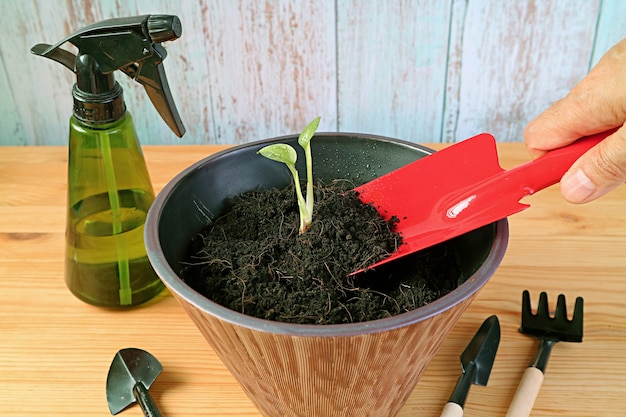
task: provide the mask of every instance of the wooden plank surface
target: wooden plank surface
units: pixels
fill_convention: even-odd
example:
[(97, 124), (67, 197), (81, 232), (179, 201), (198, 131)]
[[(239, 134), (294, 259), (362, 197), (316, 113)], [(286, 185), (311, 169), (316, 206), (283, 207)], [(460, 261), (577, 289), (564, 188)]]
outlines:
[[(113, 311), (89, 306), (72, 297), (63, 281), (66, 155), (65, 147), (0, 147), (0, 373), (0, 416), (109, 416), (105, 395), (105, 378), (115, 351), (128, 346), (149, 350), (163, 363), (164, 371), (150, 390), (164, 415), (260, 417), (254, 408), (172, 296), (165, 292), (150, 304), (128, 311)], [(519, 333), (521, 290), (530, 289), (534, 305), (541, 290), (547, 291), (552, 302), (563, 292), (571, 303), (579, 295), (585, 298), (585, 332), (583, 344), (558, 344), (554, 349), (532, 417), (622, 415), (626, 405), (623, 389), (626, 384), (626, 220), (624, 216), (625, 186), (599, 201), (582, 206), (570, 205), (562, 200), (556, 186), (528, 198), (533, 207), (510, 218), (510, 243), (501, 266), (449, 335), (398, 417), (437, 417), (461, 372), (458, 357), (482, 321), (491, 314), (498, 314), (503, 332), (500, 347), (488, 387), (472, 387), (466, 406), (466, 415), (489, 417), (504, 415), (521, 376), (532, 357), (537, 342)], [(144, 151), (155, 187), (159, 191), (176, 173), (220, 148), (209, 146), (147, 147)], [(499, 144), (502, 165), (512, 167), (528, 160), (523, 144)], [(121, 415), (142, 416), (138, 406)]]
[(576, 3), (559, 1), (521, 2), (499, 2), (479, 1), (468, 3), (462, 42), (458, 47), (462, 50), (460, 78), (459, 110), (455, 131), (444, 141), (451, 142), (466, 138), (481, 132), (490, 132), (500, 141), (518, 141), (522, 139), (523, 129), (528, 122), (555, 101), (561, 98), (586, 74), (592, 51), (596, 21), (589, 17), (598, 15), (598, 1)]
[(337, 44), (338, 68), (339, 130), (349, 132), (365, 132), (401, 138), (407, 140), (432, 142), (441, 136), (442, 112), (444, 104), (448, 47), (448, 33), (450, 25), (450, 3), (433, 0), (407, 1), (377, 1), (365, 2), (355, 0), (339, 2), (337, 16), (338, 40)]
[(334, 129), (336, 122), (336, 100), (335, 6), (333, 2), (294, 2), (290, 1), (234, 3), (228, 0), (207, 3), (204, 35), (207, 43), (207, 58), (209, 62), (208, 86), (211, 92), (211, 112), (216, 125), (211, 143), (240, 143), (299, 131), (317, 116), (322, 116), (320, 131)]
[(623, 16), (626, 16), (626, 2), (619, 0), (602, 0), (599, 13), (596, 32), (596, 37), (590, 66), (595, 65), (606, 52), (614, 45), (626, 37), (626, 28), (622, 23)]
[(550, 104), (565, 95), (611, 45), (626, 35), (621, 19), (625, 5), (620, 0), (551, 0), (524, 2), (489, 0), (357, 1), (353, 0), (275, 1), (225, 0), (172, 1), (163, 0), (93, 1), (25, 0), (18, 2), (3, 1), (0, 7), (0, 24), (8, 34), (0, 38), (0, 145), (65, 145), (72, 104), (71, 91), (75, 76), (59, 64), (30, 54), (30, 48), (38, 43), (54, 44), (80, 28), (103, 19), (153, 13), (177, 14), (181, 19), (184, 33), (179, 40), (163, 44), (169, 53), (164, 63), (172, 93), (188, 132), (180, 140), (164, 125), (141, 86), (119, 72), (116, 77), (124, 89), (127, 106), (133, 115), (139, 136), (143, 144), (232, 144), (298, 132), (309, 120), (322, 115), (321, 131), (352, 131), (380, 134), (418, 142), (454, 142), (487, 130), (501, 141), (519, 141), (525, 124)]

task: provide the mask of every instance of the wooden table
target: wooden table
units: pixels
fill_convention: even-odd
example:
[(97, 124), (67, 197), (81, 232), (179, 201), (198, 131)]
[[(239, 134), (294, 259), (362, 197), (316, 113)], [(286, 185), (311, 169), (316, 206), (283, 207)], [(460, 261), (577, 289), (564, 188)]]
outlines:
[[(112, 311), (84, 304), (67, 291), (63, 278), (66, 175), (66, 147), (0, 147), (0, 416), (109, 416), (105, 393), (105, 379), (114, 354), (123, 347), (138, 347), (148, 350), (160, 360), (165, 370), (150, 389), (164, 416), (215, 416), (256, 417), (260, 416), (171, 295), (166, 292), (147, 305), (128, 311)], [(585, 343), (556, 345), (535, 407), (532, 416), (572, 416), (623, 415), (626, 401), (626, 186), (599, 201), (578, 207), (563, 201), (556, 186), (526, 199), (534, 207), (510, 218), (510, 242), (503, 264), (456, 326), (418, 384), (399, 417), (436, 417), (440, 412), (461, 371), (458, 357), (484, 318), (497, 313), (502, 327), (501, 343), (488, 387), (472, 387), (464, 415), (488, 417), (504, 415), (522, 373), (534, 354), (536, 341), (518, 332), (522, 289), (529, 289), (534, 303), (543, 289), (554, 302), (558, 293), (565, 293), (571, 307), (577, 295), (585, 298)], [(180, 170), (220, 148), (213, 146), (145, 147), (145, 156), (157, 192)], [(523, 144), (500, 144), (502, 166), (512, 167), (528, 160)], [(136, 405), (121, 414), (127, 416), (143, 415)]]

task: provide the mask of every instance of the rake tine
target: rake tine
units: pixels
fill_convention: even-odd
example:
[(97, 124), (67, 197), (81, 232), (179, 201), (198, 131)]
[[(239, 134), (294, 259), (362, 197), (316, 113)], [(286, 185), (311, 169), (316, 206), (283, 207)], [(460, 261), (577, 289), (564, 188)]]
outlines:
[(522, 321), (526, 316), (527, 315), (532, 315), (532, 310), (530, 296), (528, 289), (523, 291), (522, 304)]
[(579, 319), (581, 323), (581, 327), (582, 329), (583, 314), (584, 302), (583, 298), (579, 296), (579, 297), (576, 298), (574, 312), (573, 316), (573, 320), (578, 321)]
[(558, 321), (568, 322), (567, 309), (565, 297), (562, 293), (558, 297), (558, 299), (556, 307), (555, 316), (554, 316), (557, 321)]
[(547, 292), (541, 292), (536, 314), (532, 313), (529, 291), (525, 290), (522, 297), (522, 325), (519, 331), (537, 337), (540, 343), (532, 363), (525, 371), (506, 415), (508, 417), (528, 417), (531, 411), (543, 381), (545, 371), (552, 348), (558, 341), (573, 342), (582, 342), (583, 306), (583, 298), (577, 296), (572, 320), (568, 319), (565, 295), (561, 294), (558, 297), (554, 317), (550, 316)]
[(549, 317), (550, 315), (549, 311), (547, 293), (545, 292), (541, 292), (539, 301), (537, 309), (537, 312), (536, 316), (541, 318), (545, 317)]

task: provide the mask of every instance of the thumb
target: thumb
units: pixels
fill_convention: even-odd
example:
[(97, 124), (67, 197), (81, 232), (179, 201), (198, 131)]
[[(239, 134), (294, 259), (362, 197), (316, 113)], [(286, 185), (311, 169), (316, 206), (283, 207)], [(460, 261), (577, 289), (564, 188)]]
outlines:
[(592, 201), (604, 195), (626, 181), (626, 126), (622, 126), (619, 130), (606, 138), (579, 158), (561, 179), (561, 191), (565, 199), (573, 203), (584, 203)]

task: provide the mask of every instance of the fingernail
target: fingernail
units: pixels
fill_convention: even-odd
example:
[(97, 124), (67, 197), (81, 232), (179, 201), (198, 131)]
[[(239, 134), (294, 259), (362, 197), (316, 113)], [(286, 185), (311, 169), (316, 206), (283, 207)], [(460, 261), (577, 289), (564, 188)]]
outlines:
[(573, 203), (582, 203), (594, 194), (597, 190), (596, 186), (593, 183), (583, 171), (582, 169), (577, 169), (577, 170), (564, 176), (561, 181), (561, 189), (565, 199)]

